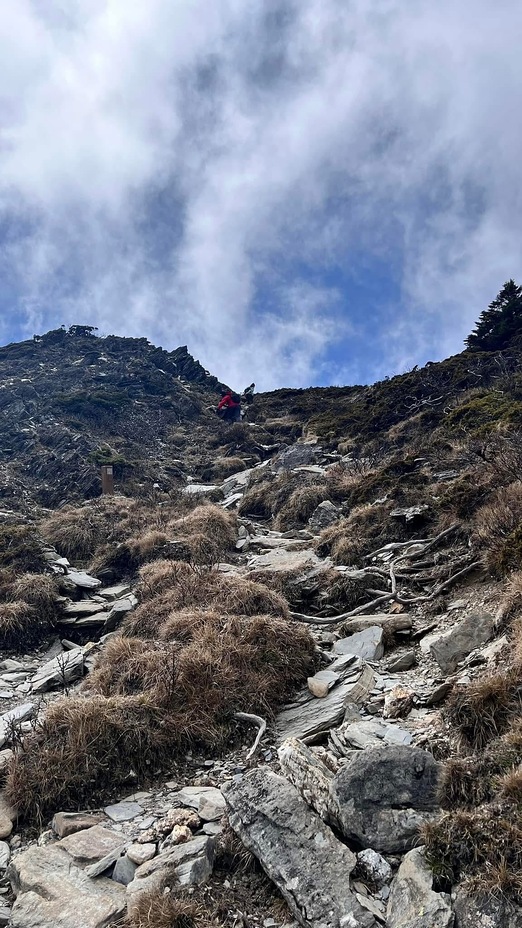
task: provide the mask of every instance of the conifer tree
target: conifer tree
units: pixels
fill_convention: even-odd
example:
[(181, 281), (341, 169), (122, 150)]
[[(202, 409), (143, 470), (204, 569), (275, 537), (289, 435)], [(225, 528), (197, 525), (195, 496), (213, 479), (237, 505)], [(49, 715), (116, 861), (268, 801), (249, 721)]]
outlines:
[(501, 349), (507, 345), (515, 335), (522, 333), (522, 287), (517, 285), (511, 278), (504, 286), (497, 296), (481, 314), (474, 330), (465, 341), (466, 347), (471, 350), (490, 351)]

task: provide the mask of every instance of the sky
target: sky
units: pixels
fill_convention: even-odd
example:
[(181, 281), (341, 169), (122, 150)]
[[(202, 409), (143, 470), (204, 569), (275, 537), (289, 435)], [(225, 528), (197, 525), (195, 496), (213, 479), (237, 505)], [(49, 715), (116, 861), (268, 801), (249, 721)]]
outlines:
[(239, 389), (254, 380), (258, 387), (369, 383), (458, 352), (479, 315), (510, 277), (522, 283), (522, 5), (519, 0), (290, 0), (22, 0), (3, 0), (0, 22), (0, 345), (66, 324), (96, 324), (100, 333), (145, 337), (169, 350), (184, 344), (212, 373)]

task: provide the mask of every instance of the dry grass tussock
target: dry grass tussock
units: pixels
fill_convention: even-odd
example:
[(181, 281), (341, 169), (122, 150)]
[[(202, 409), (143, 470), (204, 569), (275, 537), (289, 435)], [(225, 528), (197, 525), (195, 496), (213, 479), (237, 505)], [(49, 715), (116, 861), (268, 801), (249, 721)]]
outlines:
[(149, 892), (140, 896), (133, 908), (132, 913), (128, 915), (124, 923), (125, 928), (210, 928), (216, 924), (203, 906), (197, 904), (189, 897), (182, 896), (177, 893), (164, 895), (159, 892)]
[(477, 752), (483, 750), (488, 743), (506, 732), (522, 715), (522, 663), (518, 658), (519, 644), (514, 646), (517, 658), (512, 665), (503, 670), (479, 678), (468, 684), (455, 687), (446, 707), (446, 716), (451, 726), (457, 730), (467, 744)]
[(328, 498), (328, 489), (325, 483), (297, 488), (278, 512), (275, 521), (274, 526), (277, 531), (286, 531), (303, 528), (319, 504)]
[(28, 647), (38, 644), (51, 631), (57, 612), (57, 589), (53, 578), (44, 574), (26, 573), (18, 576), (12, 569), (0, 569), (0, 647), (27, 651)]
[(188, 562), (200, 566), (211, 566), (219, 561), (234, 544), (236, 539), (235, 516), (224, 512), (220, 507), (207, 503), (196, 507), (191, 513), (182, 517), (168, 520), (162, 529), (150, 529), (135, 536), (128, 538), (117, 546), (105, 545), (98, 550), (92, 566), (94, 570), (110, 568), (116, 571), (120, 576), (132, 575), (143, 565), (159, 559), (165, 559), (170, 556), (184, 559)]
[(198, 571), (185, 562), (159, 560), (141, 568), (136, 592), (141, 602), (137, 609), (127, 617), (123, 625), (123, 630), (126, 635), (150, 638), (158, 637), (160, 627), (170, 616), (183, 610), (199, 611), (210, 608), (223, 615), (240, 615), (247, 616), (263, 614), (284, 618), (288, 618), (288, 606), (284, 598), (261, 584), (233, 575), (210, 570)]
[(512, 776), (522, 761), (522, 720), (517, 720), (507, 733), (491, 741), (480, 753), (452, 758), (446, 762), (440, 779), (439, 794), (441, 805), (444, 809), (468, 808), (492, 801), (497, 794), (503, 797), (514, 785)]
[(190, 625), (181, 619), (178, 636), (168, 641), (133, 639), (118, 636), (109, 640), (86, 685), (90, 695), (59, 700), (51, 705), (39, 729), (29, 737), (16, 756), (7, 783), (8, 795), (23, 817), (43, 817), (59, 804), (65, 808), (83, 808), (91, 802), (102, 801), (127, 783), (131, 769), (142, 782), (163, 767), (171, 768), (177, 752), (186, 750), (188, 746), (223, 746), (234, 729), (233, 715), (237, 710), (258, 712), (267, 715), (288, 698), (315, 666), (315, 643), (306, 630), (270, 616), (229, 617), (207, 614), (190, 634)]
[(95, 557), (104, 545), (125, 542), (129, 539), (139, 539), (149, 533), (165, 531), (167, 525), (173, 518), (178, 518), (192, 506), (191, 500), (180, 499), (164, 500), (159, 502), (143, 499), (133, 499), (117, 496), (106, 496), (86, 503), (82, 506), (67, 506), (58, 510), (42, 522), (40, 527), (43, 537), (57, 548), (60, 554), (74, 561), (88, 561)]
[(246, 465), (243, 458), (236, 456), (222, 456), (215, 459), (212, 465), (209, 469), (209, 473), (208, 477), (203, 473), (203, 479), (224, 480), (230, 476), (246, 469)]
[(461, 811), (444, 815), (438, 821), (426, 825), (423, 830), (427, 858), (435, 872), (453, 882), (464, 880), (472, 891), (501, 892), (519, 902), (522, 898), (522, 817), (519, 809), (513, 804), (505, 803), (501, 805), (490, 805), (471, 811)]
[(11, 569), (17, 571), (37, 572), (45, 570), (46, 562), (44, 558), (40, 541), (34, 529), (30, 526), (13, 524), (13, 525), (0, 525), (0, 570), (7, 570)]
[(498, 573), (503, 574), (508, 570), (522, 566), (522, 480), (517, 480), (507, 486), (498, 488), (488, 503), (478, 509), (473, 518), (473, 540), (483, 550), (485, 561), (488, 567)]
[(398, 520), (389, 520), (389, 513), (393, 507), (392, 503), (375, 506), (362, 506), (354, 508), (348, 517), (340, 520), (322, 532), (317, 543), (317, 551), (320, 556), (331, 556), (335, 564), (355, 565), (361, 561), (362, 557), (382, 545), (394, 540), (404, 540), (407, 536), (405, 530)]

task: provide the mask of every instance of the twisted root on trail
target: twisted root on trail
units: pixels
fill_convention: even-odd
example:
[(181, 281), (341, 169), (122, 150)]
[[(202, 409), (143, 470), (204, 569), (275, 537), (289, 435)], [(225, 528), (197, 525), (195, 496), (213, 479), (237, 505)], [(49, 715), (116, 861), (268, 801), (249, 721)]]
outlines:
[[(383, 546), (370, 554), (365, 556), (364, 560), (388, 558), (387, 570), (377, 566), (362, 567), (357, 573), (383, 578), (390, 583), (390, 590), (374, 589), (367, 589), (375, 598), (347, 612), (331, 617), (312, 616), (290, 611), (290, 617), (297, 621), (322, 626), (331, 626), (358, 615), (392, 602), (407, 606), (431, 601), (446, 590), (457, 580), (482, 567), (482, 561), (473, 559), (469, 551), (458, 554), (443, 565), (438, 565), (433, 561), (419, 560), (444, 540), (448, 538), (460, 528), (460, 523), (455, 523), (431, 539), (411, 539), (406, 542), (396, 542)], [(438, 580), (428, 593), (416, 596), (403, 594), (397, 587), (400, 580), (410, 583), (423, 584)], [(439, 577), (445, 573), (449, 573), (441, 582)], [(427, 568), (432, 568), (430, 573), (423, 572)], [(389, 559), (396, 552), (396, 556)], [(400, 573), (397, 569), (400, 564)]]

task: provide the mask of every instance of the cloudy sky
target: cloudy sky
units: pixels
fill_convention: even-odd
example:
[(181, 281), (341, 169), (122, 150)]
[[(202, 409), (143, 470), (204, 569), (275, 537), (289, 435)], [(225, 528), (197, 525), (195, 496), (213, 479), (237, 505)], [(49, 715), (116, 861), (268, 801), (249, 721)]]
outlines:
[(368, 382), (459, 351), (477, 316), (510, 276), (522, 282), (522, 91), (522, 5), (519, 0), (178, 0), (3, 0), (0, 28), (0, 345), (73, 322), (97, 325), (101, 334), (144, 336), (168, 349), (183, 344), (220, 378), (240, 387), (254, 379), (260, 388)]

